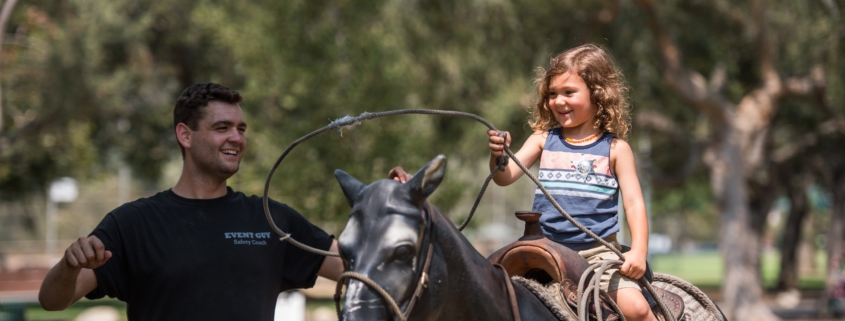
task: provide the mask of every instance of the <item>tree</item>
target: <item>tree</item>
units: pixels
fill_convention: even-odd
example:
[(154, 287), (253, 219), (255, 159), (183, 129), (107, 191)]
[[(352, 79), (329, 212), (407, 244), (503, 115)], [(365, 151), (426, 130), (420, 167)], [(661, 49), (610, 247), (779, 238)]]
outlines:
[[(212, 51), (210, 35), (194, 32), (183, 16), (190, 14), (190, 3), (113, 1), (103, 5), (89, 1), (29, 2), (15, 10), (2, 11), (10, 14), (7, 27), (2, 30), (6, 40), (2, 49), (0, 82), (5, 90), (1, 100), (3, 125), (0, 129), (0, 200), (11, 202), (35, 202), (40, 204), (48, 183), (59, 176), (72, 176), (83, 182), (88, 179), (95, 179), (125, 164), (131, 167), (136, 177), (149, 182), (158, 180), (164, 162), (178, 154), (169, 125), (173, 101), (181, 89), (199, 79), (209, 79), (211, 74), (227, 75), (233, 68), (207, 66), (228, 66), (226, 51), (221, 50), (205, 59), (195, 59), (205, 49)], [(36, 232), (36, 212), (28, 211), (25, 225), (31, 234)]]
[[(776, 40), (787, 36), (794, 25), (781, 25), (768, 19), (773, 10), (766, 1), (754, 1), (750, 9), (721, 2), (688, 4), (698, 10), (698, 15), (710, 18), (715, 16), (733, 32), (744, 37), (729, 36), (725, 38), (730, 46), (743, 50), (728, 50), (720, 54), (712, 51), (698, 52), (693, 57), (712, 61), (710, 79), (688, 65), (692, 58), (684, 55), (686, 47), (679, 46), (676, 39), (664, 26), (656, 4), (649, 0), (637, 0), (637, 4), (644, 10), (643, 18), (653, 36), (663, 62), (663, 76), (667, 85), (707, 117), (713, 129), (710, 145), (705, 158), (710, 174), (711, 184), (720, 212), (720, 247), (726, 262), (722, 291), (724, 303), (722, 307), (729, 319), (744, 320), (770, 320), (776, 318), (761, 300), (762, 292), (759, 271), (762, 227), (772, 200), (771, 185), (764, 152), (771, 123), (781, 101), (791, 95), (810, 95), (822, 84), (818, 77), (802, 76), (791, 78), (781, 74), (802, 74), (802, 65), (791, 57), (781, 57), (776, 54), (784, 46)], [(811, 16), (824, 10), (811, 6), (790, 6), (781, 2), (779, 10), (795, 10)], [(724, 86), (731, 83), (728, 76), (735, 76), (741, 89), (733, 92)], [(825, 57), (821, 56), (809, 61), (822, 66)], [(807, 67), (803, 67), (803, 74), (809, 73)], [(728, 63), (738, 64), (728, 69)], [(757, 77), (748, 77), (752, 72)], [(812, 48), (809, 43), (801, 43)]]

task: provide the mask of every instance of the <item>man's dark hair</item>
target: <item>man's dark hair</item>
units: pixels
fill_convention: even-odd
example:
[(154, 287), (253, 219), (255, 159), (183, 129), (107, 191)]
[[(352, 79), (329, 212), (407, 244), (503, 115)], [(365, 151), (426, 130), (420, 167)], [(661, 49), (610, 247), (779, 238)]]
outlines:
[[(179, 97), (176, 103), (173, 114), (173, 122), (174, 130), (179, 123), (185, 123), (190, 129), (194, 130), (198, 129), (199, 120), (204, 116), (204, 109), (210, 101), (216, 100), (232, 104), (236, 104), (242, 101), (241, 95), (237, 92), (219, 84), (213, 83), (199, 83), (191, 86), (185, 89)], [(184, 147), (180, 146), (184, 157)]]

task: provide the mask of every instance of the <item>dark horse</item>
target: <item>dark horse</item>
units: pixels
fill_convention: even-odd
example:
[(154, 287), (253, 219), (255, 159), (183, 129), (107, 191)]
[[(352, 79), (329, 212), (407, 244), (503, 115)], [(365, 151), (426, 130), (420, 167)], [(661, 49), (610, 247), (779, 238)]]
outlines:
[[(446, 159), (441, 155), (432, 160), (404, 184), (385, 179), (366, 185), (343, 171), (336, 169), (335, 174), (352, 208), (347, 225), (338, 240), (340, 252), (346, 271), (354, 271), (381, 286), (409, 320), (510, 320), (515, 318), (514, 309), (522, 320), (559, 320), (536, 296), (517, 283), (512, 283), (508, 276), (481, 255), (455, 227), (452, 222), (426, 201), (442, 181), (445, 170)], [(370, 286), (357, 279), (349, 279), (341, 317), (345, 320), (384, 320), (396, 317), (386, 304), (387, 300)], [(427, 283), (416, 299), (412, 299), (420, 279), (427, 279)]]

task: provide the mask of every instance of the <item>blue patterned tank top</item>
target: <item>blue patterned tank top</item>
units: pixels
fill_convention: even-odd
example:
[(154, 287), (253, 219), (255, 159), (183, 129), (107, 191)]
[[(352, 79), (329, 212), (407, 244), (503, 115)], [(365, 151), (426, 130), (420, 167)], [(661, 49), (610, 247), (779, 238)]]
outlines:
[[(567, 143), (561, 134), (560, 128), (550, 129), (541, 155), (538, 179), (559, 205), (571, 216), (582, 225), (603, 239), (619, 231), (617, 208), (618, 204), (619, 188), (617, 180), (610, 170), (610, 148), (614, 135), (607, 132), (595, 142), (588, 145), (578, 146)], [(537, 187), (532, 209), (542, 213), (540, 223), (545, 236), (574, 250), (583, 250), (589, 248), (595, 240), (567, 220)]]

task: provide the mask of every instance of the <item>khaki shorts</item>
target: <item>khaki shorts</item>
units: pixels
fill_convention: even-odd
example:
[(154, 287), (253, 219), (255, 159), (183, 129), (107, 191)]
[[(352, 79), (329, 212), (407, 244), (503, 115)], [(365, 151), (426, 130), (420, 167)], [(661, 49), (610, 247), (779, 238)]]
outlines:
[[(607, 292), (610, 292), (625, 288), (633, 288), (640, 289), (639, 281), (622, 275), (619, 271), (619, 266), (607, 268), (601, 278), (601, 288)], [(602, 262), (608, 260), (618, 260), (619, 258), (615, 253), (599, 242), (595, 247), (582, 251), (578, 251), (578, 254), (585, 258), (591, 265), (595, 263)], [(621, 250), (621, 246), (616, 240), (615, 235), (604, 239), (619, 250)]]

